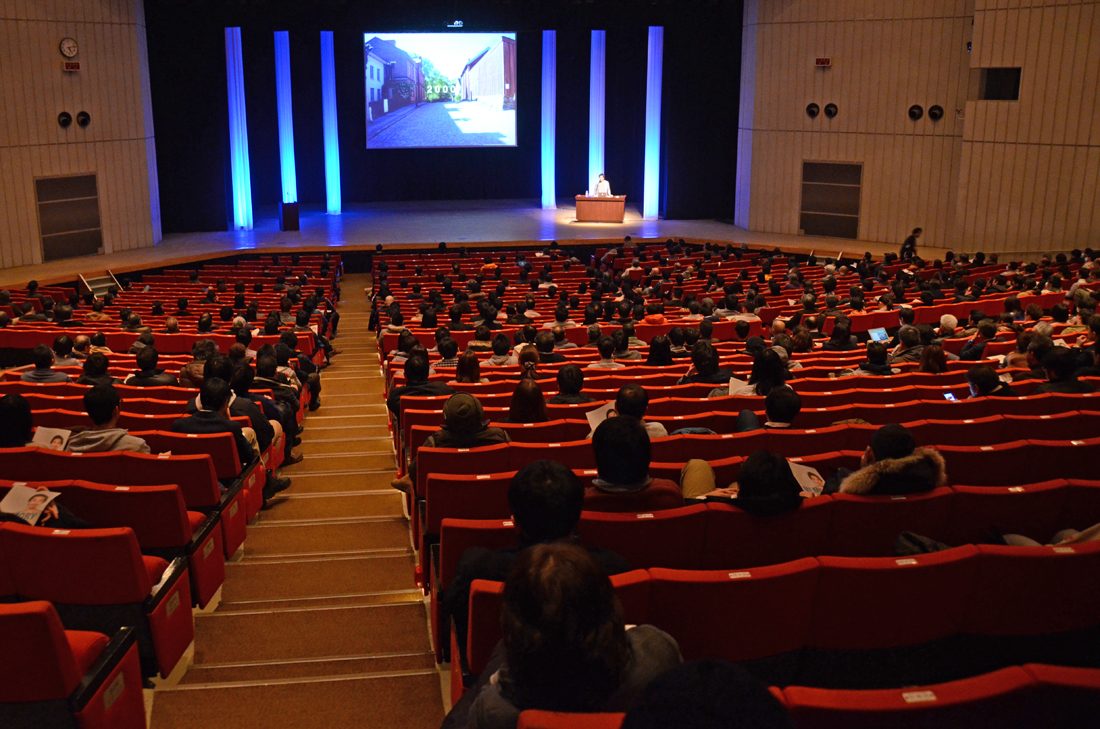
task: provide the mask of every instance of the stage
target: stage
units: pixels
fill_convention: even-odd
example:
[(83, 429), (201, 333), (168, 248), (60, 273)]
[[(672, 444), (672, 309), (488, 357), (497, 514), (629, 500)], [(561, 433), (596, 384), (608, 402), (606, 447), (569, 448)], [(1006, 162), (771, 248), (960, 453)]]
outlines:
[[(0, 288), (20, 287), (33, 278), (44, 284), (74, 281), (81, 274), (96, 274), (108, 269), (116, 274), (254, 252), (341, 250), (370, 251), (381, 242), (388, 250), (433, 247), (443, 240), (451, 247), (532, 246), (556, 240), (563, 244), (616, 242), (628, 234), (637, 240), (683, 239), (694, 242), (743, 242), (755, 246), (776, 246), (788, 252), (807, 253), (815, 250), (819, 256), (859, 255), (868, 250), (877, 256), (897, 249), (899, 245), (830, 238), (755, 233), (718, 220), (643, 220), (636, 206), (628, 203), (624, 223), (577, 223), (574, 206), (562, 204), (556, 209), (544, 210), (534, 200), (497, 200), (489, 201), (444, 201), (350, 204), (341, 215), (328, 215), (318, 206), (302, 206), (300, 231), (280, 232), (276, 208), (256, 208), (255, 227), (252, 231), (217, 231), (168, 235), (155, 247), (112, 254), (60, 260), (42, 264), (6, 269), (0, 272)], [(943, 251), (921, 247), (926, 257)]]

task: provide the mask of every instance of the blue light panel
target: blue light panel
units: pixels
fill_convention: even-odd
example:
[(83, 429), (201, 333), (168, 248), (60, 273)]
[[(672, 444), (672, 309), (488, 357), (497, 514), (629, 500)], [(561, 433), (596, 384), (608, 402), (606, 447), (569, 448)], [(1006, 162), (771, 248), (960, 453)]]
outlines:
[(226, 27), (225, 31), (228, 110), (232, 191), (232, 206), (235, 229), (248, 230), (253, 229), (253, 220), (248, 139), (240, 27)]
[(342, 207), (338, 129), (336, 99), (335, 69), (333, 31), (321, 31), (321, 50), (322, 100), (324, 152), (327, 210), (328, 214), (340, 214)]
[(541, 157), (542, 209), (556, 209), (555, 185), (556, 181), (555, 161), (556, 107), (556, 31), (544, 29), (542, 49), (542, 93), (541, 116)]
[(606, 30), (592, 30), (591, 35), (589, 144), (588, 175), (590, 189), (594, 190), (598, 176), (605, 172), (605, 72)]
[(648, 57), (647, 68), (645, 146), (643, 188), (643, 219), (657, 219), (659, 211), (659, 181), (662, 73), (663, 47), (663, 27), (651, 26), (648, 30)]
[(288, 31), (275, 31), (274, 36), (277, 114), (280, 156), (280, 165), (283, 203), (297, 203), (296, 171), (294, 149), (293, 114), (289, 40)]

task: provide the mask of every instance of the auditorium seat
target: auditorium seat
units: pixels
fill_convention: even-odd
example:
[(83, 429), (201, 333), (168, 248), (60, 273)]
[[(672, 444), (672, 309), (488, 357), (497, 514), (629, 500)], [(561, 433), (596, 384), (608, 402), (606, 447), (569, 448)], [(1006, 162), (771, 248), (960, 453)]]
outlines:
[(1045, 726), (1043, 719), (1045, 711), (1034, 704), (1031, 676), (1021, 667), (1010, 667), (987, 674), (945, 683), (874, 690), (843, 690), (790, 686), (782, 692), (796, 729), (931, 729), (941, 727)]
[(140, 663), (133, 628), (122, 627), (110, 633), (111, 637), (99, 632), (64, 629), (56, 611), (48, 602), (36, 600), (0, 606), (0, 645), (4, 646), (5, 658), (0, 663), (0, 724), (8, 729), (24, 729), (71, 726), (87, 729), (142, 729), (146, 727)]
[(6, 523), (0, 526), (0, 558), (6, 564), (18, 595), (23, 598), (48, 600), (54, 604), (67, 628), (112, 633), (125, 625), (135, 626), (144, 675), (168, 677), (194, 637), (188, 570), (182, 557), (170, 561), (141, 555), (136, 537), (130, 528), (87, 529), (83, 530), (49, 529)]
[[(947, 536), (931, 535), (953, 544), (986, 542), (1005, 534), (1021, 534), (1044, 543), (1059, 529), (1066, 526), (1060, 521), (1069, 491), (1066, 480), (1052, 480), (1044, 482), (1015, 486), (956, 486), (952, 488), (951, 521)], [(1100, 490), (1092, 493), (1093, 503), (1100, 499)]]
[(1035, 682), (1033, 694), (1033, 706), (1042, 707), (1040, 720), (1043, 726), (1053, 729), (1077, 729), (1100, 714), (1100, 668), (1084, 668), (1031, 663), (1022, 666)]
[(894, 554), (895, 540), (901, 532), (906, 531), (936, 538), (947, 538), (949, 515), (954, 495), (948, 487), (940, 487), (929, 492), (905, 495), (860, 495), (841, 493), (833, 494), (831, 533), (826, 554), (840, 556), (874, 556)]
[(830, 553), (834, 504), (831, 496), (805, 500), (796, 511), (785, 514), (765, 517), (753, 515), (732, 504), (708, 503), (706, 527), (706, 545), (693, 567), (741, 569), (785, 562), (805, 557)]
[(660, 567), (683, 569), (695, 567), (704, 551), (708, 516), (706, 505), (698, 504), (648, 513), (616, 513), (584, 512), (577, 530), (582, 543), (611, 551), (623, 557), (630, 565), (641, 568)]

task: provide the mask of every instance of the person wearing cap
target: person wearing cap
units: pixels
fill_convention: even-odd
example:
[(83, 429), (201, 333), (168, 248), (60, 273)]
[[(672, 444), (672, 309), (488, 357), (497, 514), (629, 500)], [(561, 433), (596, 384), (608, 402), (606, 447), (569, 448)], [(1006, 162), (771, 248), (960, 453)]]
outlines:
[[(510, 442), (510, 437), (506, 431), (498, 427), (490, 427), (481, 404), (472, 394), (459, 392), (452, 395), (443, 406), (443, 426), (425, 440), (422, 447), (443, 448), (470, 448)], [(406, 475), (391, 482), (392, 487), (406, 492), (415, 483), (416, 463), (413, 458)]]
[(871, 443), (862, 456), (860, 469), (843, 477), (839, 485), (839, 492), (860, 495), (902, 495), (925, 492), (946, 484), (945, 460), (937, 451), (931, 448), (917, 447), (911, 433), (901, 425), (889, 424), (879, 429), (872, 438)]

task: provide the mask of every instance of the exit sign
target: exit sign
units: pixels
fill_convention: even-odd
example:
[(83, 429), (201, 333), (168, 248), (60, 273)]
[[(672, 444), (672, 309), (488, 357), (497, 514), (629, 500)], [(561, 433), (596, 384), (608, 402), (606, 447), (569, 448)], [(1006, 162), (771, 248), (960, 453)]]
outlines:
[(64, 72), (79, 72), (81, 68), (81, 65), (79, 61), (64, 61), (62, 67)]
[(815, 59), (815, 66), (819, 68), (827, 68), (831, 67), (831, 57), (819, 57)]

